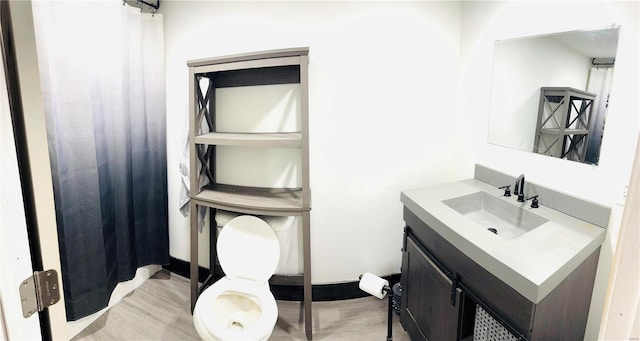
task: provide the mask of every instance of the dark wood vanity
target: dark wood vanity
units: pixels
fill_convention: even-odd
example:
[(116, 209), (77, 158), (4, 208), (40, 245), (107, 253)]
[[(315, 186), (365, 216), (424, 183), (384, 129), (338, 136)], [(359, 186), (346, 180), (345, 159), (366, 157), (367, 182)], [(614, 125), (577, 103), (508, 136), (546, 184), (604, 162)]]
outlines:
[(476, 309), (478, 305), (519, 340), (583, 340), (585, 331), (600, 249), (594, 251), (557, 286), (539, 302), (535, 303), (526, 298), (502, 280), (483, 268), (454, 246), (405, 207), (404, 212), (405, 228), (402, 263), (401, 323), (413, 340), (473, 340)]

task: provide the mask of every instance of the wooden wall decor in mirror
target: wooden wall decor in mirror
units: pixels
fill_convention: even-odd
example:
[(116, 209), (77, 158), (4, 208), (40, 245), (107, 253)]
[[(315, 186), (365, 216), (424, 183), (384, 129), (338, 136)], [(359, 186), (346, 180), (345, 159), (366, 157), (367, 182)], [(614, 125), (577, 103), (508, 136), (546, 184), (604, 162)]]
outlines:
[(612, 26), (604, 29), (574, 31), (496, 41), (494, 48), (490, 119), (488, 139), (489, 143), (589, 164), (598, 164), (614, 70), (620, 26)]

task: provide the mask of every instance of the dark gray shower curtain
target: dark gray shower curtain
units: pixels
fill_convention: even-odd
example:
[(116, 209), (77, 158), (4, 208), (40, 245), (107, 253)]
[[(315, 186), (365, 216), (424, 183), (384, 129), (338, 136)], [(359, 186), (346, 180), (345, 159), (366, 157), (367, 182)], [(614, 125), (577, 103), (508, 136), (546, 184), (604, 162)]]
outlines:
[(168, 263), (168, 231), (163, 37), (161, 16), (144, 16), (116, 2), (67, 3), (34, 2), (37, 45), (51, 159), (67, 320), (75, 320), (96, 312), (107, 306), (113, 289), (120, 282), (132, 279), (140, 266)]

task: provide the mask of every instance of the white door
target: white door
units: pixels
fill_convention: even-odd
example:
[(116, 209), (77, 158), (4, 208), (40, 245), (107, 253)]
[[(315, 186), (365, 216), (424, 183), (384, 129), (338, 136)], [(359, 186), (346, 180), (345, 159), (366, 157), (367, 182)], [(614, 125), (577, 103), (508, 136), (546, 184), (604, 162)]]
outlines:
[[(7, 17), (7, 5), (11, 13), (12, 29), (1, 32), (4, 40), (13, 38), (14, 51), (3, 51), (3, 56), (12, 55), (17, 64), (14, 71), (19, 80), (20, 100), (26, 129), (26, 146), (28, 150), (28, 162), (31, 169), (30, 180), (34, 189), (33, 198), (35, 209), (35, 222), (38, 227), (37, 235), (44, 269), (54, 269), (60, 274), (60, 258), (58, 248), (57, 230), (43, 106), (40, 86), (31, 3), (27, 1), (3, 1), (2, 14), (3, 19)], [(27, 318), (23, 317), (17, 285), (32, 274), (32, 268), (26, 229), (26, 222), (10, 111), (9, 106), (5, 72), (11, 72), (2, 68), (0, 92), (0, 147), (1, 153), (0, 186), (0, 338), (15, 340), (41, 340), (41, 334), (38, 314)], [(54, 340), (66, 340), (66, 322), (64, 301), (61, 293), (61, 301), (48, 308), (51, 335)], [(62, 294), (62, 282), (59, 287)]]
[(1, 150), (0, 187), (0, 313), (2, 317), (2, 339), (21, 340), (31, 339), (36, 340), (40, 338), (40, 327), (37, 313), (29, 318), (23, 318), (18, 290), (19, 283), (33, 274), (31, 263), (22, 193), (12, 127), (4, 69), (0, 67), (0, 145)]

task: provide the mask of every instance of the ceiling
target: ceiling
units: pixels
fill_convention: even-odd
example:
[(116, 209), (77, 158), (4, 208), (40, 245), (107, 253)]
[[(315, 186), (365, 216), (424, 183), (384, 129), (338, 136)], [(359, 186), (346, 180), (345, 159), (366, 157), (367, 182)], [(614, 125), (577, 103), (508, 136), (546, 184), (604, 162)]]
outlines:
[(583, 54), (591, 58), (615, 58), (618, 44), (619, 28), (617, 27), (611, 27), (613, 28), (585, 31), (575, 31), (559, 33), (551, 35), (549, 37), (558, 41), (566, 46)]

